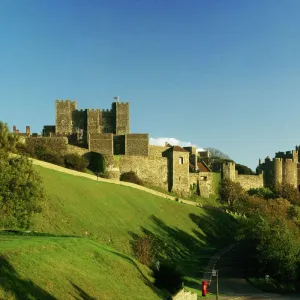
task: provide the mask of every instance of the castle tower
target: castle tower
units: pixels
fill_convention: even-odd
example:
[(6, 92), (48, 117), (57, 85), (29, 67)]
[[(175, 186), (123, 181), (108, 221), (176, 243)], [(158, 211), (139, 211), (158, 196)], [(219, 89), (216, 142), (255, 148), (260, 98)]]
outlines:
[(297, 186), (297, 161), (296, 161), (293, 159), (285, 159), (283, 162), (283, 183), (289, 184), (296, 188)]
[(126, 103), (120, 102), (114, 102), (112, 105), (112, 109), (115, 113), (115, 134), (120, 135), (130, 134), (130, 117), (129, 104), (127, 101)]
[(232, 181), (235, 181), (236, 172), (235, 169), (235, 163), (233, 162), (224, 162), (222, 165), (222, 179), (228, 179)]
[(77, 105), (76, 101), (69, 101), (71, 100), (62, 101), (56, 100), (56, 128), (55, 133), (58, 134), (72, 134), (73, 132), (73, 112), (77, 109)]
[(273, 161), (273, 180), (274, 185), (277, 186), (281, 184), (283, 179), (283, 163), (282, 158), (274, 158)]

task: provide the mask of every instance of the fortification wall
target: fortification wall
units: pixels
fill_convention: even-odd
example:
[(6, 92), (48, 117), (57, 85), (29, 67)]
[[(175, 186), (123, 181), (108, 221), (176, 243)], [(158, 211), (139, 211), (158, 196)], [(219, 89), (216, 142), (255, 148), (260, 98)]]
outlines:
[(152, 157), (160, 157), (164, 156), (161, 154), (170, 148), (168, 147), (161, 146), (149, 145), (149, 146), (149, 156)]
[(107, 133), (90, 133), (89, 136), (88, 143), (89, 141), (89, 151), (99, 153), (105, 155), (113, 155), (113, 134)]
[(163, 188), (167, 191), (168, 183), (168, 177), (167, 158), (162, 158), (164, 157), (159, 158), (140, 156), (135, 156), (119, 155), (114, 157), (114, 168), (119, 168), (121, 174), (125, 172), (133, 171), (137, 174), (139, 178), (148, 183), (154, 186), (158, 186)]
[(264, 187), (264, 183), (263, 176), (262, 174), (258, 175), (242, 175), (236, 174), (236, 179), (235, 181), (241, 184), (242, 187), (246, 190), (248, 190), (252, 188), (260, 188)]
[(125, 154), (128, 155), (144, 156), (148, 156), (149, 152), (149, 139), (148, 134), (126, 134), (125, 137)]
[(214, 193), (213, 188), (213, 179), (214, 173), (210, 172), (202, 172), (198, 173), (189, 173), (189, 180), (190, 186), (198, 187), (200, 195), (207, 198)]

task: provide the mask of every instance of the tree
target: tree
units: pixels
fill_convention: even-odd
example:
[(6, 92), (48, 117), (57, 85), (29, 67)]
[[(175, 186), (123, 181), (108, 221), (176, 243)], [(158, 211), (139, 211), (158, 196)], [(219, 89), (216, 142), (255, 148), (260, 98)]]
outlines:
[(17, 135), (13, 133), (11, 133), (6, 123), (3, 123), (1, 120), (0, 122), (0, 150), (5, 152), (12, 151), (14, 150), (19, 140)]
[(244, 165), (240, 164), (236, 164), (235, 167), (238, 172), (238, 174), (243, 175), (255, 175), (255, 173), (248, 167)]
[(15, 135), (9, 132), (8, 126), (0, 121), (0, 203), (0, 228), (21, 229), (28, 228), (31, 218), (33, 214), (41, 211), (40, 201), (45, 198), (45, 193), (42, 184), (42, 180), (38, 173), (33, 169), (32, 164), (26, 157), (20, 157), (10, 158), (7, 151), (12, 151), (16, 145), (17, 139)]
[(229, 209), (233, 211), (237, 211), (237, 206), (238, 202), (243, 202), (245, 198), (246, 197), (245, 192), (240, 184), (232, 181), (228, 179), (223, 179), (220, 183), (218, 191), (219, 198), (219, 202), (227, 204)]

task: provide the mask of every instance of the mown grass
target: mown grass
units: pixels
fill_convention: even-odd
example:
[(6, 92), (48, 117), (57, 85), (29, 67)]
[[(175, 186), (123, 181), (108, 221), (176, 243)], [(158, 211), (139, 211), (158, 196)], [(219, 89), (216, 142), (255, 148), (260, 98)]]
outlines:
[[(43, 177), (48, 199), (43, 205), (43, 213), (34, 217), (31, 230), (57, 236), (29, 237), (21, 236), (5, 241), (8, 237), (1, 237), (0, 254), (12, 269), (17, 278), (21, 278), (20, 284), (12, 285), (8, 288), (0, 287), (0, 291), (14, 293), (18, 290), (30, 290), (33, 286), (60, 299), (68, 299), (65, 295), (81, 291), (91, 296), (82, 299), (153, 299), (158, 299), (158, 295), (151, 285), (150, 269), (133, 262), (132, 244), (138, 237), (150, 233), (160, 247), (156, 258), (175, 262), (184, 271), (186, 286), (200, 294), (200, 287), (202, 272), (212, 254), (220, 248), (230, 243), (235, 227), (235, 218), (218, 210), (198, 208), (162, 198), (128, 187), (94, 181), (35, 166)], [(99, 257), (99, 261), (87, 254), (96, 252)], [(136, 296), (135, 288), (146, 297)], [(59, 237), (68, 235), (76, 237)], [(111, 267), (108, 271), (106, 263)], [(2, 277), (8, 276), (6, 271)], [(132, 278), (121, 279), (128, 276)], [(36, 299), (28, 297), (23, 299)]]
[(115, 250), (85, 238), (60, 237), (6, 236), (0, 236), (1, 247), (0, 252), (0, 299), (138, 299), (160, 299), (159, 293), (152, 285), (152, 279), (147, 268), (137, 262), (130, 257), (120, 253)]

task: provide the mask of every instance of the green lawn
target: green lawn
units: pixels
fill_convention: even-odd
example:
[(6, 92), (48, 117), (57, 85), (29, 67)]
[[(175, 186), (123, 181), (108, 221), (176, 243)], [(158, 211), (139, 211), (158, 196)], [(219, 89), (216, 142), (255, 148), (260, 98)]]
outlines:
[[(56, 235), (56, 237), (28, 237), (24, 236), (0, 238), (0, 258), (4, 259), (12, 270), (13, 275), (1, 274), (5, 283), (5, 276), (17, 277), (17, 285), (4, 286), (0, 284), (0, 300), (2, 291), (29, 290), (33, 288), (61, 299), (74, 299), (75, 295), (85, 292), (90, 298), (81, 296), (76, 299), (148, 299), (158, 299), (159, 297), (149, 282), (151, 275), (149, 269), (136, 263), (133, 258), (132, 243), (136, 238), (147, 233), (152, 235), (159, 246), (158, 258), (176, 262), (186, 275), (186, 286), (199, 292), (202, 271), (208, 262), (208, 257), (218, 249), (231, 242), (229, 236), (235, 228), (235, 221), (233, 217), (216, 210), (198, 208), (162, 198), (128, 187), (94, 181), (35, 166), (35, 169), (41, 173), (49, 199), (43, 204), (43, 213), (34, 217), (31, 230)], [(144, 296), (136, 295), (135, 289), (139, 290)], [(36, 299), (28, 297), (23, 299)]]
[(131, 258), (116, 251), (86, 238), (59, 237), (9, 236), (0, 236), (1, 249), (0, 256), (0, 299), (126, 299), (161, 299), (152, 285), (148, 269), (138, 263)]

